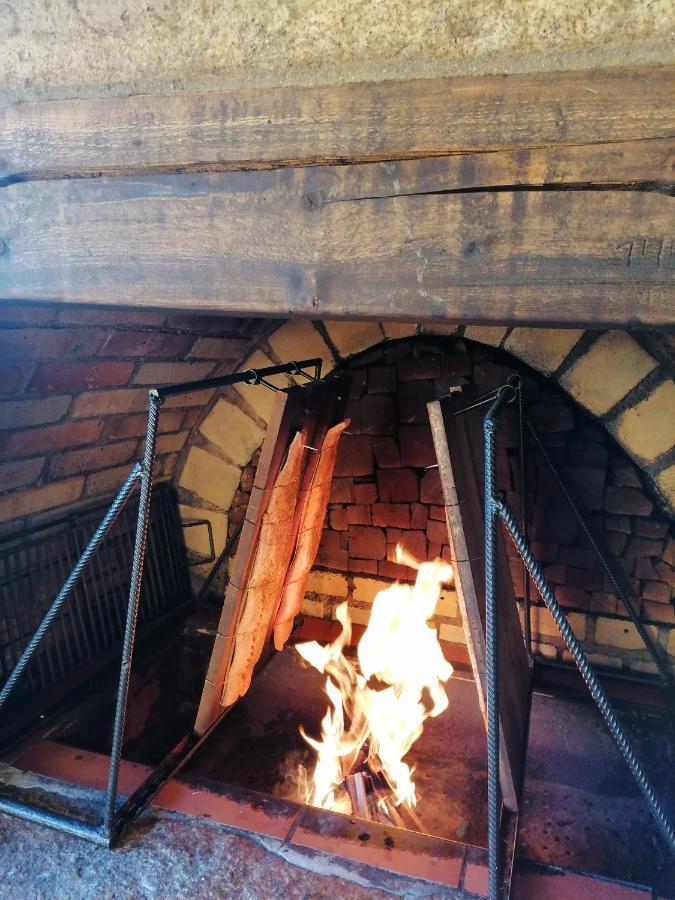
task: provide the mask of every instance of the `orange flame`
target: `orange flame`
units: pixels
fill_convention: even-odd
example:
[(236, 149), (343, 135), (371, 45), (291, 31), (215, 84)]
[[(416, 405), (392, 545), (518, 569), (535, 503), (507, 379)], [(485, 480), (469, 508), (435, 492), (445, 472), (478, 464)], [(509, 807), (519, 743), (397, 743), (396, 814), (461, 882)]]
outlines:
[(296, 649), (307, 662), (327, 676), (325, 688), (330, 704), (322, 723), (321, 739), (312, 738), (301, 729), (304, 738), (317, 754), (315, 769), (307, 784), (305, 801), (320, 808), (341, 809), (342, 784), (363, 748), (382, 770), (392, 790), (394, 804), (414, 807), (417, 799), (411, 769), (403, 759), (421, 734), (426, 718), (440, 714), (447, 708), (448, 700), (443, 685), (452, 676), (453, 668), (444, 658), (435, 628), (429, 622), (434, 613), (443, 584), (452, 580), (452, 567), (440, 560), (418, 564), (397, 547), (397, 560), (418, 569), (415, 586), (397, 583), (376, 594), (368, 626), (358, 646), (358, 669), (342, 652), (351, 639), (351, 623), (346, 602), (337, 607), (336, 617), (342, 625), (342, 632), (327, 647), (314, 642), (297, 645)]

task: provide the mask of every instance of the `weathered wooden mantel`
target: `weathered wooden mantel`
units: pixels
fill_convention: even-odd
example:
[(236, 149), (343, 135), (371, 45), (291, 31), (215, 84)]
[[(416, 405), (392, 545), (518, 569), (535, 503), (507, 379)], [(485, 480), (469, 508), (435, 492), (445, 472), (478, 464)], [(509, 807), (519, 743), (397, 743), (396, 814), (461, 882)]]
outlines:
[(675, 323), (675, 66), (269, 90), (25, 103), (0, 107), (0, 299), (167, 307), (253, 315), (386, 318), (494, 323), (584, 324), (597, 326), (666, 327)]

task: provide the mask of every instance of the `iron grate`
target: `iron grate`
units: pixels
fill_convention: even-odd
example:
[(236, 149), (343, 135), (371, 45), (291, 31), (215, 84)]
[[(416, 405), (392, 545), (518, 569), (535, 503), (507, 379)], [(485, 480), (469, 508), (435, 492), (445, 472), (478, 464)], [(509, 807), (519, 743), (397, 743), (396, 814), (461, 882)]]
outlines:
[[(65, 682), (75, 685), (94, 671), (98, 660), (105, 665), (110, 650), (120, 647), (124, 631), (139, 497), (134, 496), (120, 514), (84, 571), (80, 581), (45, 636), (16, 689), (12, 702), (26, 702)], [(56, 595), (86, 546), (105, 509), (103, 505), (80, 517), (65, 519), (56, 525), (0, 544), (0, 687), (4, 685)], [(186, 555), (175, 494), (170, 485), (162, 484), (153, 489), (147, 550), (138, 625), (147, 625), (185, 605), (190, 597)]]

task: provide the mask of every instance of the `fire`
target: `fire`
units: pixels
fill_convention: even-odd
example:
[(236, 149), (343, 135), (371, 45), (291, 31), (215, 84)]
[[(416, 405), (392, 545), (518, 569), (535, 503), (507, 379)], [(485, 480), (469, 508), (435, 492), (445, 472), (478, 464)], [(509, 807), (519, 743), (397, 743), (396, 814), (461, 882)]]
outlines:
[(374, 804), (398, 825), (396, 807), (412, 811), (417, 801), (412, 769), (403, 759), (422, 732), (425, 719), (442, 713), (449, 703), (443, 686), (453, 673), (452, 666), (445, 660), (434, 628), (430, 623), (443, 585), (452, 579), (452, 567), (440, 560), (418, 564), (397, 548), (397, 559), (418, 569), (415, 585), (396, 583), (376, 595), (368, 626), (358, 646), (358, 668), (342, 652), (351, 639), (351, 622), (346, 601), (337, 608), (336, 616), (343, 628), (337, 639), (325, 647), (314, 641), (296, 646), (303, 659), (327, 676), (325, 687), (330, 705), (322, 722), (321, 739), (315, 739), (301, 730), (303, 737), (316, 752), (316, 765), (310, 778), (306, 778), (304, 801), (321, 808), (365, 814), (364, 784), (368, 789), (371, 812)]

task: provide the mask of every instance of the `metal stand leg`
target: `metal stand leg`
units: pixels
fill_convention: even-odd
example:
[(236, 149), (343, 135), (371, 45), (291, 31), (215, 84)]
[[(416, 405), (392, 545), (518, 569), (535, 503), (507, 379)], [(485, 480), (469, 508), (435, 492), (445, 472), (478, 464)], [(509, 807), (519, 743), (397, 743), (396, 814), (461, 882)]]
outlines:
[(506, 504), (498, 500), (496, 504), (496, 510), (509, 532), (516, 547), (563, 637), (568, 648), (574, 659), (581, 674), (636, 782), (648, 803), (654, 818), (660, 826), (671, 848), (675, 853), (675, 830), (658, 798), (648, 777), (639, 762), (590, 663), (572, 630), (563, 611), (545, 580), (542, 572), (517, 525), (515, 518)]
[(112, 748), (103, 827), (109, 835), (113, 835), (120, 764), (129, 688), (134, 641), (140, 601), (149, 516), (152, 479), (160, 401), (158, 391), (150, 390), (148, 399), (149, 407), (145, 451), (142, 465), (141, 484), (134, 550), (132, 564), (129, 597), (113, 732)]
[(502, 407), (513, 395), (513, 388), (507, 387), (499, 391), (485, 418), (483, 427), (484, 441), (484, 515), (486, 636), (487, 694), (488, 844), (489, 900), (498, 900), (501, 873), (500, 842), (501, 796), (499, 777), (500, 759), (499, 736), (499, 663), (497, 625), (498, 599), (495, 592), (496, 564), (495, 560), (497, 513), (495, 490), (495, 441), (496, 419)]

